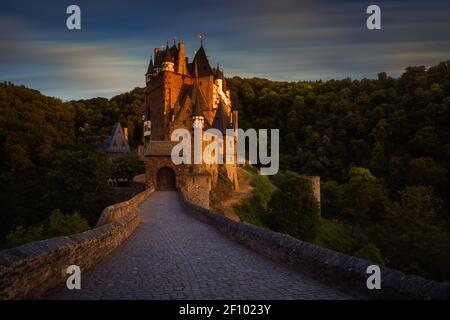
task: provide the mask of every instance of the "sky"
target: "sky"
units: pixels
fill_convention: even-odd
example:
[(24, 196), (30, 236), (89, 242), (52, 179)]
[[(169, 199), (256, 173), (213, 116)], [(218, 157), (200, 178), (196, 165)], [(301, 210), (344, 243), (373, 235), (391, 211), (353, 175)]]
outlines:
[[(55, 96), (65, 100), (98, 97), (110, 97), (145, 85), (144, 76), (153, 48), (173, 43), (173, 39), (185, 42), (187, 54), (192, 58), (199, 46), (198, 33), (204, 34), (204, 46), (211, 64), (223, 66), (226, 76), (259, 77), (282, 81), (375, 78), (379, 72), (387, 72), (390, 76), (398, 77), (407, 66), (418, 65), (431, 66), (450, 59), (450, 0), (411, 1), (293, 0), (162, 1), (114, 0), (103, 1), (83, 0), (42, 0), (38, 1), (2, 0), (0, 4), (0, 81), (8, 81), (36, 89), (49, 96)], [(66, 7), (76, 3), (81, 9), (81, 30), (69, 31), (66, 26)], [(366, 7), (376, 3), (381, 9), (381, 30), (368, 30), (366, 26)]]

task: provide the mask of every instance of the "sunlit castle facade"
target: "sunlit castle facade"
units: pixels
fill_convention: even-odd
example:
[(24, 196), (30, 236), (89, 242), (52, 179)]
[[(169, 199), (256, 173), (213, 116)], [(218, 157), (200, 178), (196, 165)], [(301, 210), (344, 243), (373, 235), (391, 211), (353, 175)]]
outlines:
[[(192, 62), (185, 56), (185, 44), (181, 42), (172, 46), (166, 45), (165, 49), (155, 48), (145, 76), (146, 86), (146, 94), (144, 124), (144, 154), (146, 162), (146, 173), (147, 183), (161, 190), (179, 188), (183, 190), (191, 198), (190, 200), (205, 207), (209, 207), (209, 192), (220, 177), (230, 180), (234, 189), (238, 188), (238, 181), (236, 165), (232, 164), (217, 165), (201, 164), (189, 164), (174, 165), (170, 157), (172, 148), (177, 142), (171, 142), (172, 131), (179, 128), (188, 129), (192, 136), (194, 129), (206, 130), (211, 128), (218, 129), (225, 138), (226, 129), (238, 129), (238, 112), (232, 110), (230, 92), (227, 88), (223, 72), (218, 66), (212, 69), (202, 44), (197, 51)], [(225, 146), (220, 139), (221, 153), (225, 152)]]

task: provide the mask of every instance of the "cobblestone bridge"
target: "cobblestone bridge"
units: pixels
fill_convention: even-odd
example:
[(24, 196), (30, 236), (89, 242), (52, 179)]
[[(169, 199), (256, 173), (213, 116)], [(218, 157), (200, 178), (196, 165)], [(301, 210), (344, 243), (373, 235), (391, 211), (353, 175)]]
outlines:
[(82, 274), (81, 290), (67, 290), (65, 285), (53, 291), (49, 297), (53, 299), (346, 299), (351, 297), (328, 286), (316, 281), (305, 275), (289, 269), (257, 254), (245, 247), (225, 237), (212, 227), (193, 218), (186, 213), (176, 192), (166, 191), (157, 191), (141, 205), (142, 215), (142, 223), (124, 244), (94, 267)]

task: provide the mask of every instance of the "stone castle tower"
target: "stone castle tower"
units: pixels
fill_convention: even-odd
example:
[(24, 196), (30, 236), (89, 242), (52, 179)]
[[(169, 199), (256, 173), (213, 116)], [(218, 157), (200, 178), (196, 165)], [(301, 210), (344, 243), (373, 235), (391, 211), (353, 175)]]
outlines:
[[(209, 207), (209, 192), (218, 179), (219, 175), (226, 176), (231, 182), (234, 188), (238, 188), (238, 181), (236, 165), (232, 164), (215, 165), (199, 164), (185, 164), (175, 165), (171, 159), (171, 149), (179, 142), (171, 142), (172, 131), (179, 128), (188, 129), (193, 137), (194, 128), (204, 131), (210, 128), (218, 129), (225, 138), (226, 129), (238, 129), (238, 112), (232, 110), (230, 96), (223, 73), (217, 65), (216, 69), (211, 67), (204, 49), (203, 44), (199, 47), (191, 63), (186, 55), (184, 43), (181, 42), (172, 46), (166, 45), (164, 49), (155, 48), (145, 76), (146, 84), (146, 94), (144, 124), (144, 154), (146, 162), (146, 175), (147, 183), (161, 190), (180, 188), (191, 201), (207, 208)], [(224, 142), (220, 139), (221, 154), (226, 147)]]

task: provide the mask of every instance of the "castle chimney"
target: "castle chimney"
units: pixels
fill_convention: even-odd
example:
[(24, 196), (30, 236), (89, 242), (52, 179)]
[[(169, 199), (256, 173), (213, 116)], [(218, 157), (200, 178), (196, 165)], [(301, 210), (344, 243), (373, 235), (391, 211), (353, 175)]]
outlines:
[(178, 47), (178, 62), (177, 73), (182, 74), (187, 74), (187, 64), (185, 52), (185, 45), (183, 42), (179, 42)]
[(236, 110), (232, 111), (232, 118), (233, 126), (234, 130), (238, 130), (238, 112), (239, 111)]

